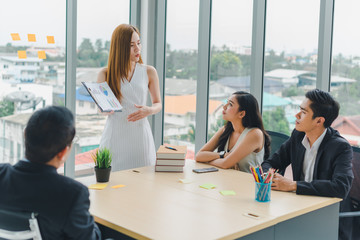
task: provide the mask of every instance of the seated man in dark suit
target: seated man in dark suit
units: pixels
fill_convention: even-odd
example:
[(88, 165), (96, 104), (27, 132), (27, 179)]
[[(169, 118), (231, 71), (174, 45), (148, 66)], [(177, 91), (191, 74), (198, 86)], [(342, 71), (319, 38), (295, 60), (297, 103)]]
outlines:
[[(263, 162), (262, 166), (265, 172), (270, 168), (279, 169), (282, 173), (290, 163), (291, 164), (293, 175), (293, 180), (286, 178), (279, 174), (276, 174), (273, 180), (272, 189), (282, 191), (294, 191), (298, 194), (345, 198), (349, 192), (353, 178), (352, 167), (352, 159), (353, 155), (351, 146), (337, 131), (330, 127), (333, 121), (337, 118), (339, 111), (339, 104), (332, 97), (329, 93), (316, 89), (306, 93), (306, 97), (300, 106), (300, 112), (296, 114), (296, 126), (289, 139), (281, 146), (279, 150), (268, 159)], [(340, 227), (340, 236), (342, 231)]]
[(67, 109), (63, 107), (48, 107), (37, 111), (33, 114), (29, 120), (25, 130), (25, 159), (21, 160), (13, 166), (9, 164), (0, 164), (0, 209), (29, 211), (38, 213), (38, 220), (41, 234), (43, 239), (101, 239), (101, 235), (99, 230), (88, 210), (90, 202), (88, 189), (80, 183), (70, 178), (58, 174), (57, 170), (65, 161), (71, 149), (73, 139), (75, 134), (74, 119), (72, 113)]

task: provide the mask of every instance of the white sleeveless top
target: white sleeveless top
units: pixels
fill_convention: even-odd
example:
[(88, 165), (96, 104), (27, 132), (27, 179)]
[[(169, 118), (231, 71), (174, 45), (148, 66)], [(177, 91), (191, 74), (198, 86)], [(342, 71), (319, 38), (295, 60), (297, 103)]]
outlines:
[[(264, 155), (264, 144), (262, 148), (259, 152), (252, 152), (236, 163), (235, 168), (237, 170), (238, 170), (251, 173), (249, 167), (252, 166), (260, 165), (263, 161)], [(255, 129), (253, 128), (245, 128), (244, 130), (239, 137), (237, 141), (233, 147), (229, 152), (233, 152), (231, 151), (236, 148), (245, 137), (250, 130)], [(230, 137), (229, 137), (225, 145), (224, 151), (228, 152), (228, 148), (229, 142)]]
[(132, 78), (130, 82), (125, 79), (123, 83), (121, 80), (121, 89), (122, 97), (121, 104), (123, 107), (122, 112), (116, 112), (113, 114), (108, 116), (101, 139), (99, 148), (105, 147), (109, 148), (112, 154), (112, 171), (116, 171), (152, 165), (155, 165), (156, 155), (153, 137), (147, 117), (134, 122), (130, 122), (126, 119), (128, 115), (138, 110), (133, 104), (146, 105), (148, 93), (148, 86), (149, 82), (146, 65), (138, 64), (137, 62)]

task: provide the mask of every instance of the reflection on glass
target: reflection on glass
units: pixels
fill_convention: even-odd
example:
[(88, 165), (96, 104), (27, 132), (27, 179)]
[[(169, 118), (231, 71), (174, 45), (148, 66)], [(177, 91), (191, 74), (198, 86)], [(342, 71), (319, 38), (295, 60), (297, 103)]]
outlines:
[(38, 0), (31, 1), (21, 0), (14, 0), (2, 5), (0, 17), (0, 22), (5, 23), (1, 25), (0, 32), (0, 163), (15, 163), (24, 156), (24, 149), (23, 132), (29, 118), (35, 110), (51, 105), (64, 105), (64, 99), (58, 96), (64, 94), (65, 70), (65, 30), (66, 2), (59, 0), (50, 1)]
[(251, 53), (252, 19), (252, 14), (253, 0), (242, 1), (230, 0), (214, 0), (212, 10), (212, 20), (211, 41), (212, 45), (211, 49), (210, 72), (208, 125), (208, 140), (224, 125), (222, 117), (222, 107), (228, 97), (236, 91), (250, 91), (250, 73)]
[(94, 102), (80, 82), (96, 82), (99, 71), (103, 68), (107, 66), (108, 57), (110, 46), (110, 41), (113, 30), (119, 25), (123, 23), (129, 23), (129, 0), (108, 0), (104, 5), (95, 0), (80, 0), (78, 1), (77, 54), (76, 101), (76, 127), (78, 139), (73, 146), (75, 149), (75, 175), (78, 176), (93, 174), (94, 164), (91, 155), (99, 146), (100, 140), (106, 120), (105, 116), (98, 114), (98, 109)]
[(284, 0), (268, 0), (267, 4), (266, 25), (265, 69), (263, 91), (263, 118), (265, 129), (283, 133), (289, 135), (295, 125), (295, 115), (298, 111), (298, 107), (303, 100), (305, 92), (316, 87), (317, 55), (318, 32), (320, 5), (320, 0), (306, 0), (290, 1)]
[(176, 145), (184, 145), (188, 146), (186, 159), (194, 159), (195, 127), (196, 105), (196, 91), (198, 43), (198, 35), (199, 1), (189, 0), (182, 1), (172, 0), (168, 0), (167, 5), (167, 27), (166, 31), (167, 35), (166, 54), (166, 70), (165, 89), (164, 112), (164, 143)]
[(360, 16), (357, 11), (360, 7), (360, 2), (356, 0), (344, 0), (342, 1), (337, 1), (335, 5), (334, 19), (334, 23), (332, 64), (331, 87), (330, 87), (332, 95), (339, 101), (341, 107), (339, 116), (334, 122), (332, 127), (339, 131), (341, 135), (347, 139), (351, 145), (360, 146), (360, 61), (360, 51), (358, 46), (360, 39), (360, 31), (353, 31), (360, 20)]

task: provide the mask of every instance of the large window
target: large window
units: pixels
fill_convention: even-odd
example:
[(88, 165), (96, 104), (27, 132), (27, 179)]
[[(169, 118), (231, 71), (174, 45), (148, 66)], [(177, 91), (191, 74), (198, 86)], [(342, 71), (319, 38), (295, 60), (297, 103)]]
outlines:
[(228, 97), (235, 91), (250, 91), (250, 74), (251, 52), (252, 22), (252, 12), (253, 0), (242, 1), (232, 0), (214, 0), (212, 8), (211, 52), (210, 65), (209, 101), (208, 124), (208, 138), (210, 139), (223, 124), (222, 113), (222, 107)]
[(74, 145), (75, 151), (75, 176), (93, 174), (94, 164), (91, 155), (99, 145), (104, 126), (107, 117), (98, 114), (98, 110), (92, 99), (82, 85), (81, 82), (96, 82), (99, 71), (103, 68), (107, 66), (111, 36), (114, 29), (119, 25), (123, 23), (129, 23), (129, 0), (109, 0), (101, 2), (94, 0), (78, 0), (77, 13), (78, 22), (77, 27), (77, 60), (76, 83), (76, 118), (77, 140)]
[(263, 116), (265, 129), (290, 134), (295, 125), (295, 115), (306, 91), (316, 87), (317, 57), (317, 49), (319, 28), (320, 0), (300, 0), (296, 1), (278, 0), (267, 0), (265, 55), (265, 65), (263, 91)]
[(168, 143), (178, 145), (188, 145), (188, 153), (187, 158), (193, 159), (194, 157), (196, 102), (196, 91), (198, 43), (198, 30), (199, 4), (199, 0), (186, 0), (182, 1), (174, 0), (167, 0), (167, 7), (166, 52), (165, 89), (164, 112), (164, 143)]
[[(24, 155), (23, 131), (30, 114), (37, 109), (50, 105), (65, 105), (65, 71), (68, 66), (65, 65), (66, 1), (60, 0), (47, 1), (43, 0), (8, 0), (0, 9), (0, 22), (5, 23), (0, 25), (0, 162), (14, 163)], [(289, 134), (294, 127), (295, 115), (306, 91), (315, 88), (317, 79), (318, 35), (324, 30), (319, 28), (320, 0), (267, 0), (264, 62), (263, 103), (262, 113), (266, 129)], [(187, 158), (194, 159), (195, 128), (196, 124), (196, 95), (198, 68), (199, 0), (167, 0), (165, 75), (164, 86), (164, 143), (189, 146)], [(90, 156), (91, 151), (98, 147), (106, 118), (97, 113), (97, 108), (81, 86), (81, 82), (95, 82), (100, 69), (106, 67), (111, 35), (117, 25), (129, 22), (130, 0), (108, 0), (100, 3), (95, 0), (77, 0), (77, 47), (76, 98), (76, 119), (77, 135), (74, 147), (76, 152), (75, 167), (77, 176), (92, 173), (93, 165)], [(209, 100), (208, 125), (208, 139), (222, 124), (221, 108), (224, 101), (232, 92), (239, 90), (250, 91), (251, 54), (254, 50), (252, 45), (253, 0), (212, 0), (209, 99), (200, 99), (205, 102)], [(356, 25), (360, 19), (356, 11), (360, 6), (357, 0), (336, 1), (333, 20), (326, 15), (326, 22), (334, 20), (331, 77), (330, 87), (332, 93), (341, 103), (340, 117), (332, 125), (354, 145), (359, 145), (360, 139), (359, 119), (360, 113), (360, 53), (357, 46), (360, 39), (360, 35)], [(159, 31), (149, 20), (142, 28), (143, 33), (149, 30), (145, 27)], [(148, 13), (148, 9), (133, 9), (132, 13)], [(152, 4), (131, 5), (141, 8)], [(141, 22), (144, 23), (147, 16), (141, 16)], [(331, 69), (318, 69), (325, 72)], [(71, 84), (72, 78), (66, 80)]]
[(62, 0), (47, 1), (43, 0), (12, 0), (2, 4), (0, 11), (0, 20), (1, 24), (0, 31), (0, 162), (15, 163), (24, 156), (23, 131), (30, 116), (36, 110), (51, 105), (59, 105), (64, 106), (64, 99), (58, 96), (64, 94), (65, 78), (65, 36), (66, 2)]
[(360, 2), (356, 0), (343, 0), (341, 1), (336, 1), (334, 15), (333, 49), (332, 69), (330, 89), (332, 93), (340, 103), (340, 115), (333, 124), (333, 127), (339, 131), (352, 145), (360, 146), (360, 61), (360, 50), (359, 45), (360, 37), (360, 33), (357, 29), (357, 26), (360, 21), (360, 16), (357, 11), (360, 9)]

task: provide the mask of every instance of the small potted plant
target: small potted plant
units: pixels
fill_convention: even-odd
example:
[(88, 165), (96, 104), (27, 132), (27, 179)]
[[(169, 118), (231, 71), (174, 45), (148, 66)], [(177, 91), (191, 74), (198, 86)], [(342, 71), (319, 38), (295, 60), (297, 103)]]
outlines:
[(92, 157), (93, 158), (95, 165), (95, 173), (97, 181), (98, 182), (108, 182), (111, 170), (112, 155), (109, 149), (105, 147), (104, 148), (96, 150), (95, 155), (93, 152)]

